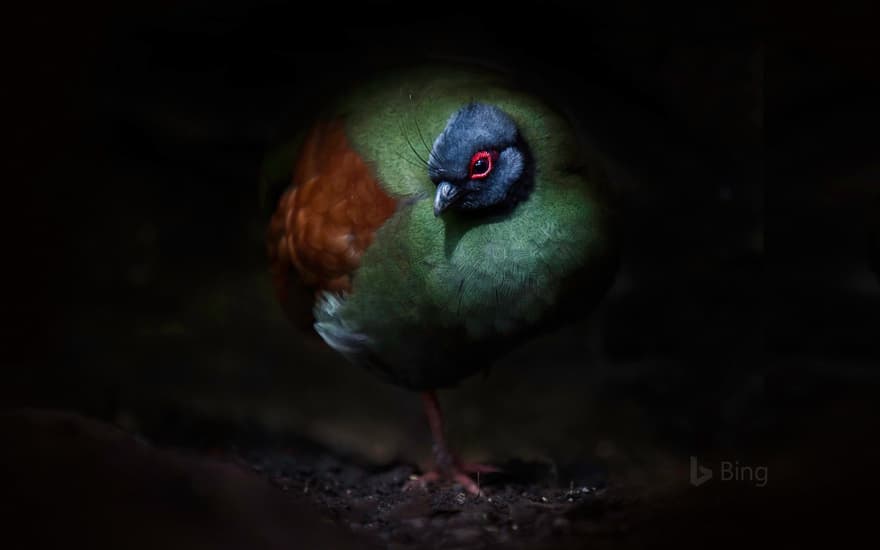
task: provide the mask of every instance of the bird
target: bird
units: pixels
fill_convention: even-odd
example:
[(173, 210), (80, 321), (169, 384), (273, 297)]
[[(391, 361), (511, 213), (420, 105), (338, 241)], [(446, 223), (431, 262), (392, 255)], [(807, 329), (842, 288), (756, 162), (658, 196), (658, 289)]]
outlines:
[(278, 300), (293, 323), (317, 334), (331, 349), (389, 382), (420, 394), (433, 440), (433, 467), (413, 479), (417, 486), (451, 482), (474, 494), (480, 491), (472, 475), (499, 470), (493, 466), (465, 463), (449, 445), (437, 392), (488, 368), (524, 341), (590, 314), (613, 281), (617, 266), (616, 209), (605, 159), (561, 109), (503, 71), (467, 66), (433, 64), (397, 70), (363, 82), (318, 112), (266, 165), (264, 180), (282, 180), (282, 193), (272, 202), (266, 242), (272, 280)]

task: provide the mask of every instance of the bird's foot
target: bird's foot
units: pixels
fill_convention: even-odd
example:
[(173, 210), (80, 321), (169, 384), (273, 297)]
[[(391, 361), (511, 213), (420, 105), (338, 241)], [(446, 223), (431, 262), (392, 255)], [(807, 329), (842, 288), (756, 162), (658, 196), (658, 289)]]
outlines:
[(476, 474), (500, 472), (501, 470), (493, 466), (462, 462), (447, 444), (444, 432), (442, 415), (435, 391), (427, 391), (422, 394), (425, 411), (434, 441), (433, 453), (434, 467), (420, 476), (415, 476), (403, 486), (404, 491), (409, 490), (415, 487), (426, 488), (429, 483), (447, 482), (459, 484), (467, 491), (473, 495), (481, 495), (480, 485), (472, 479), (470, 474)]
[(417, 488), (426, 489), (429, 484), (446, 482), (459, 484), (470, 494), (477, 496), (483, 494), (480, 486), (472, 479), (471, 475), (501, 472), (499, 468), (489, 465), (470, 463), (458, 463), (454, 466), (442, 469), (438, 468), (430, 470), (419, 476), (414, 476), (404, 485), (403, 490), (407, 491)]

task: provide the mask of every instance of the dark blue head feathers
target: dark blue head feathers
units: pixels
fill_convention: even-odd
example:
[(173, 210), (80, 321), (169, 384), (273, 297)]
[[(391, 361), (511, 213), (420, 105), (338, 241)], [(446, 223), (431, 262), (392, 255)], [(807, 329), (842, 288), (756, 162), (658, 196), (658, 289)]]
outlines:
[(497, 107), (482, 103), (470, 103), (455, 112), (449, 119), (444, 129), (435, 140), (430, 156), (429, 176), (437, 186), (434, 203), (434, 211), (436, 216), (447, 210), (469, 211), (487, 213), (502, 213), (509, 210), (526, 197), (531, 186), (531, 158), (515, 123), (509, 115)]

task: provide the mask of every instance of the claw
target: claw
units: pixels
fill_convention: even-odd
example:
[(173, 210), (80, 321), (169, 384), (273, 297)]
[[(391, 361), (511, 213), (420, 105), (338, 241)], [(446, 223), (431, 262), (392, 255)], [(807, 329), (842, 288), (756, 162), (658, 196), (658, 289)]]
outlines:
[(425, 411), (434, 441), (434, 469), (428, 471), (422, 475), (411, 480), (404, 485), (403, 490), (407, 491), (416, 486), (426, 488), (429, 483), (440, 482), (450, 482), (459, 484), (468, 492), (473, 495), (481, 495), (482, 491), (469, 474), (475, 475), (500, 472), (501, 470), (493, 466), (473, 463), (464, 463), (451, 451), (446, 442), (443, 426), (443, 420), (436, 394), (432, 391), (427, 391), (422, 394)]
[(453, 479), (461, 485), (466, 490), (471, 494), (478, 497), (481, 493), (481, 491), (477, 484), (467, 475), (461, 472), (453, 474)]
[(405, 483), (403, 487), (404, 492), (409, 491), (416, 487), (423, 489), (427, 489), (427, 484), (446, 481), (456, 483), (460, 485), (469, 493), (477, 497), (482, 494), (480, 487), (471, 479), (464, 469), (454, 468), (446, 473), (442, 473), (438, 470), (431, 470)]

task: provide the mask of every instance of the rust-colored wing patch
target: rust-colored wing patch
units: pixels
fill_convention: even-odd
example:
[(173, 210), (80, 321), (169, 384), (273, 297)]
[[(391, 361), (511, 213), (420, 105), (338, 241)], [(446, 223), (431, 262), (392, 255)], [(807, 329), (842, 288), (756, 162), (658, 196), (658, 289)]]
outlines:
[(365, 162), (350, 146), (341, 121), (316, 123), (304, 141), (293, 171), (292, 184), (282, 196), (269, 225), (267, 245), (273, 279), (278, 297), (290, 317), (298, 321), (311, 320), (312, 299), (305, 304), (300, 303), (306, 295), (310, 298), (319, 290), (350, 291), (352, 274), (359, 267), (362, 254), (373, 241), (375, 232), (396, 210), (396, 201), (383, 190)]

